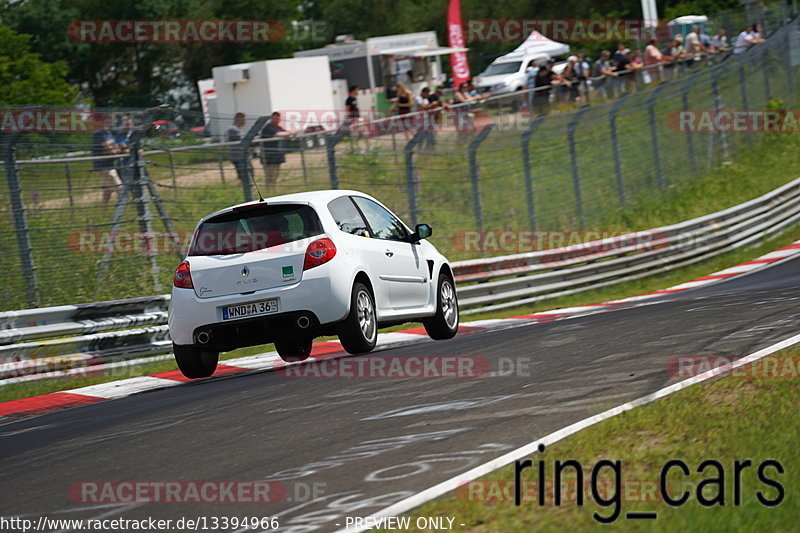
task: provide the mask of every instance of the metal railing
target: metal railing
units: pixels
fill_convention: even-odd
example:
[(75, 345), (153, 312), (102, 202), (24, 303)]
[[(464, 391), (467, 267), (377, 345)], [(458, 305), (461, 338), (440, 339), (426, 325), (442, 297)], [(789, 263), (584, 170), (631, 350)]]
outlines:
[[(452, 263), (462, 314), (466, 315), (515, 307), (654, 275), (703, 261), (733, 249), (753, 244), (772, 236), (800, 222), (800, 177), (760, 197), (725, 210), (673, 225), (556, 249)], [(0, 379), (55, 371), (169, 352), (171, 347), (166, 321), (170, 295), (0, 313)]]

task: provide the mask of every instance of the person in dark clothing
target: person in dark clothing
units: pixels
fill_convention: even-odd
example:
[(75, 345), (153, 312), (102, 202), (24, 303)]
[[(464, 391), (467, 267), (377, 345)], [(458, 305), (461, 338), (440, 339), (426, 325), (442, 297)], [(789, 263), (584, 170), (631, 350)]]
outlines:
[(571, 86), (571, 83), (558, 74), (553, 71), (549, 63), (545, 63), (539, 67), (534, 80), (535, 91), (534, 94), (534, 105), (540, 115), (549, 112), (550, 94), (553, 86), (557, 86), (563, 84), (568, 87)]
[[(281, 164), (285, 163), (285, 151), (281, 142), (276, 140), (276, 141), (265, 142), (261, 144), (261, 161), (265, 171), (266, 181), (268, 187), (274, 186), (278, 180)], [(280, 118), (281, 116), (279, 112), (273, 112), (269, 120), (260, 133), (261, 139), (270, 139), (278, 137), (284, 137), (290, 135), (285, 129), (280, 126)]]
[[(234, 145), (229, 148), (229, 159), (234, 165), (237, 171), (237, 176), (242, 182), (247, 182), (250, 169), (249, 157), (242, 158), (238, 146)], [(229, 128), (226, 133), (226, 142), (240, 142), (244, 136), (243, 128), (246, 122), (245, 114), (241, 112), (237, 112), (234, 116), (233, 124)]]
[[(115, 167), (115, 159), (95, 159), (93, 162), (93, 170), (101, 177), (102, 195), (102, 199), (103, 205), (107, 205), (112, 195), (116, 193), (119, 197), (122, 182)], [(98, 130), (93, 133), (92, 140), (92, 155), (96, 157), (115, 155), (120, 153), (112, 128), (113, 121), (110, 114), (105, 114), (102, 118), (102, 122)]]

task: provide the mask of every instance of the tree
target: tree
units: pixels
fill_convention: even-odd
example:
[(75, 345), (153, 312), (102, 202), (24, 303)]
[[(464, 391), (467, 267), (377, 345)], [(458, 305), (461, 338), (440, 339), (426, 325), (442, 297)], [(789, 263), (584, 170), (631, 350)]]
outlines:
[(39, 54), (31, 52), (29, 43), (31, 38), (29, 35), (19, 34), (4, 24), (0, 24), (0, 86), (4, 87), (0, 94), (0, 106), (37, 104), (67, 106), (76, 104), (78, 91), (66, 81), (67, 65), (61, 61), (49, 63), (41, 60)]

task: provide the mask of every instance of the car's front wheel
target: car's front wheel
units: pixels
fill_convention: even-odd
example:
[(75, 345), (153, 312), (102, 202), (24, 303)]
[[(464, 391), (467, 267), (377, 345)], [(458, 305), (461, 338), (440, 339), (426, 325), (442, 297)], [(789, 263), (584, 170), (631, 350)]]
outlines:
[(451, 278), (446, 274), (440, 274), (438, 282), (436, 314), (423, 322), (426, 331), (431, 338), (435, 340), (442, 340), (449, 339), (455, 336), (458, 330), (459, 318), (459, 313), (457, 296), (454, 284)]
[(373, 294), (366, 285), (360, 282), (356, 282), (353, 287), (349, 315), (338, 325), (338, 335), (344, 349), (351, 354), (359, 354), (371, 351), (376, 346), (378, 325)]
[(309, 337), (307, 338), (292, 338), (276, 340), (274, 342), (275, 347), (280, 357), (287, 362), (297, 362), (306, 360), (311, 354), (313, 339)]
[(219, 356), (218, 352), (203, 350), (195, 346), (187, 345), (177, 345), (173, 343), (173, 352), (178, 366), (182, 374), (186, 377), (192, 379), (208, 377), (214, 373), (217, 367)]

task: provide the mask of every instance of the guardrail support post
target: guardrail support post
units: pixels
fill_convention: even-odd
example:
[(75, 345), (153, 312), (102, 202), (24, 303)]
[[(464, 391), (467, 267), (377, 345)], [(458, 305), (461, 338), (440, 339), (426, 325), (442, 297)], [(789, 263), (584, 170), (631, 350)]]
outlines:
[(571, 164), (573, 187), (576, 204), (576, 211), (578, 216), (579, 228), (583, 229), (585, 224), (578, 160), (574, 137), (575, 130), (583, 115), (591, 108), (587, 105), (578, 110), (569, 122), (567, 126), (567, 137), (569, 148)]
[(489, 124), (480, 131), (470, 143), (468, 149), (468, 155), (470, 174), (472, 185), (472, 196), (474, 213), (477, 227), (479, 231), (483, 229), (483, 216), (481, 195), (480, 191), (479, 174), (476, 156), (476, 151), (480, 144), (492, 131), (494, 124)]
[(406, 178), (406, 182), (409, 207), (409, 215), (412, 226), (418, 225), (418, 214), (419, 216), (417, 201), (416, 186), (414, 178), (413, 153), (414, 149), (427, 135), (427, 131), (418, 131), (405, 146), (404, 150), (405, 156)]
[(24, 283), (29, 307), (36, 307), (40, 303), (29, 228), (27, 222), (16, 160), (16, 143), (19, 133), (7, 133), (4, 137), (0, 147), (4, 161), (14, 223)]
[(623, 95), (613, 104), (609, 113), (609, 123), (613, 157), (615, 170), (616, 188), (620, 202), (623, 207), (626, 205), (626, 197), (619, 144), (617, 128), (616, 124), (617, 114), (629, 95), (629, 92)]
[(651, 93), (647, 100), (647, 106), (649, 126), (651, 135), (651, 139), (655, 174), (657, 184), (660, 189), (664, 189), (666, 185), (660, 158), (660, 153), (654, 107), (656, 100), (660, 94), (668, 85), (667, 83), (662, 83)]
[[(684, 111), (689, 111), (688, 92), (690, 88), (702, 71), (701, 72), (697, 72), (685, 80), (681, 87), (681, 97), (682, 107)], [(694, 145), (693, 132), (687, 130), (686, 132), (687, 149), (692, 173), (695, 174), (697, 171), (697, 163), (695, 147)]]
[(545, 119), (547, 115), (539, 115), (531, 121), (531, 123), (521, 137), (521, 149), (524, 175), (527, 205), (528, 210), (529, 226), (531, 230), (535, 230), (537, 226), (535, 203), (530, 155), (530, 151), (529, 142), (531, 137)]

